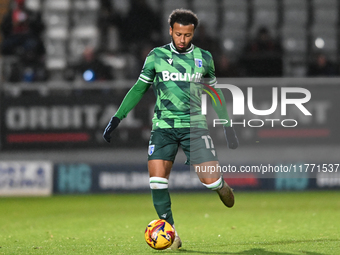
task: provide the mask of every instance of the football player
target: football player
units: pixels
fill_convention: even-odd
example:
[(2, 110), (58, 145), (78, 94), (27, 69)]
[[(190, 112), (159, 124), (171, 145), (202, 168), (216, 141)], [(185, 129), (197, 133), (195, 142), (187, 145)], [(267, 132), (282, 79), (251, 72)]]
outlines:
[[(210, 136), (205, 116), (201, 112), (201, 99), (202, 91), (208, 87), (214, 93), (210, 93), (216, 98), (216, 104), (212, 103), (214, 109), (220, 119), (229, 119), (223, 94), (221, 90), (213, 87), (216, 83), (215, 70), (212, 55), (207, 51), (195, 46), (192, 42), (195, 30), (198, 25), (198, 18), (192, 11), (183, 9), (176, 9), (169, 15), (169, 31), (171, 42), (161, 47), (156, 47), (148, 54), (138, 80), (126, 95), (117, 111), (111, 119), (104, 132), (103, 136), (106, 141), (110, 142), (112, 132), (136, 105), (151, 85), (155, 93), (156, 99), (152, 128), (148, 152), (148, 166), (150, 186), (154, 205), (159, 218), (164, 219), (174, 226), (174, 221), (171, 208), (171, 202), (168, 187), (168, 181), (175, 157), (180, 145), (186, 155), (187, 163), (198, 169), (207, 169), (219, 166), (218, 158)], [(232, 207), (234, 203), (234, 195), (232, 190), (224, 180), (222, 174), (217, 171), (213, 172), (198, 171), (198, 176), (201, 182), (209, 189), (217, 192), (223, 203), (228, 207)], [(223, 126), (229, 148), (235, 149), (238, 145), (238, 140), (234, 130), (228, 123)], [(183, 245), (176, 231), (176, 238), (170, 249), (178, 249)], [(202, 83), (203, 79), (207, 82)]]

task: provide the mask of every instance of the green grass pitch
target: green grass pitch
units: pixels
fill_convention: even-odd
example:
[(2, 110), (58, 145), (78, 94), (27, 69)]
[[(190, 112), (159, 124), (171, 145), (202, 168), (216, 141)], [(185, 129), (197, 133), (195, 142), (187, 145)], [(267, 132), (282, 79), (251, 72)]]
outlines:
[(150, 194), (115, 194), (101, 195), (57, 196), (41, 198), (0, 198), (0, 254), (142, 254), (211, 254), (276, 255), (305, 254), (309, 255), (340, 254), (340, 192), (336, 191), (267, 193), (257, 192), (250, 193), (244, 192), (236, 193), (236, 202), (234, 208), (230, 209), (224, 207), (215, 193), (207, 191), (198, 193), (172, 193), (173, 211), (177, 229), (183, 242), (183, 247), (178, 251), (157, 251), (150, 248), (144, 241), (144, 231), (147, 224), (152, 220), (157, 218), (151, 200)]

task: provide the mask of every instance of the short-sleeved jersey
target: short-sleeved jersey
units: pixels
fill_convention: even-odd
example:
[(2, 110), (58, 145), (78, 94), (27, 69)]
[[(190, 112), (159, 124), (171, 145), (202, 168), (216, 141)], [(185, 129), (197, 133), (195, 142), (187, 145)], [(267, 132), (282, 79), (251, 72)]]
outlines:
[(186, 128), (190, 127), (207, 128), (206, 120), (205, 116), (201, 114), (201, 96), (204, 86), (200, 81), (204, 78), (206, 84), (213, 85), (216, 83), (215, 70), (212, 55), (207, 51), (193, 45), (184, 53), (179, 53), (172, 43), (160, 47), (154, 48), (149, 54), (146, 59), (139, 78), (142, 81), (153, 85), (153, 89), (156, 96), (156, 102), (154, 110), (154, 116), (152, 120), (153, 124), (153, 129), (162, 128)]

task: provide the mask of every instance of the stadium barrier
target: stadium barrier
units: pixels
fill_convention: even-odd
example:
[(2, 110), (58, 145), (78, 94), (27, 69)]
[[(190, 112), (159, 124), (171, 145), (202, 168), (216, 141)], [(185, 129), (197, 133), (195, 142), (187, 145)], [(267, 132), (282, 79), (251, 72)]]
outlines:
[[(149, 187), (149, 178), (146, 164), (136, 164), (132, 163), (120, 164), (64, 163), (54, 163), (46, 161), (0, 161), (0, 196), (49, 196), (53, 194), (58, 194), (62, 195), (71, 194), (90, 194), (121, 193), (132, 192), (136, 193), (145, 192), (150, 192)], [(314, 174), (309, 171), (298, 172), (298, 175), (294, 174), (278, 172), (272, 174), (272, 178), (263, 178), (257, 173), (249, 172), (244, 175), (237, 173), (238, 175), (224, 173), (224, 177), (236, 192), (243, 191), (294, 191), (317, 190), (340, 190), (340, 171), (331, 173), (320, 170), (316, 166)], [(195, 191), (208, 192), (206, 188), (202, 185), (196, 175), (192, 172), (188, 170), (188, 166), (175, 164), (169, 182), (169, 189), (176, 192), (184, 192)], [(256, 164), (247, 164), (245, 165), (234, 165), (238, 169), (246, 168), (253, 169)]]
[[(54, 181), (53, 190), (54, 194), (81, 194), (104, 193), (131, 192), (150, 192), (149, 185), (149, 177), (146, 164), (137, 164), (131, 163), (123, 164), (67, 164), (63, 163), (54, 165)], [(253, 191), (257, 190), (268, 191), (290, 191), (317, 190), (340, 189), (340, 169), (335, 173), (327, 173), (315, 171), (317, 173), (306, 172), (304, 171), (295, 175), (279, 172), (273, 174), (271, 178), (264, 178), (254, 173), (248, 173), (245, 175), (235, 175), (224, 173), (224, 177), (231, 186), (237, 191)], [(175, 164), (169, 180), (169, 189), (179, 192), (196, 191), (207, 191), (194, 173), (188, 169), (190, 167), (179, 164)], [(242, 166), (250, 168), (254, 166), (254, 163)], [(240, 164), (235, 167), (240, 169)]]
[[(10, 150), (74, 148), (108, 148), (102, 137), (102, 133), (110, 117), (114, 114), (126, 93), (135, 81), (118, 81), (114, 82), (88, 83), (84, 84), (75, 83), (19, 84), (3, 84), (0, 97), (0, 127), (1, 135), (0, 150)], [(292, 145), (339, 144), (340, 140), (339, 130), (340, 124), (337, 120), (337, 112), (339, 108), (338, 91), (339, 80), (335, 78), (246, 78), (242, 79), (219, 79), (219, 84), (233, 84), (241, 90), (244, 96), (244, 115), (234, 115), (233, 103), (235, 99), (229, 89), (222, 87), (227, 103), (228, 111), (241, 143), (245, 145), (254, 145), (260, 142), (264, 145), (276, 144), (281, 145)], [(121, 124), (114, 134), (114, 138), (122, 147), (133, 148), (144, 146), (148, 142), (155, 99), (151, 88), (135, 108)], [(286, 114), (283, 114), (281, 104), (283, 95), (281, 88), (302, 88), (311, 93), (311, 99), (300, 107), (293, 104), (287, 104)], [(223, 140), (223, 132), (217, 131), (222, 126), (217, 124), (217, 117), (212, 108), (208, 104), (207, 119), (212, 135), (217, 143)], [(255, 115), (253, 110), (261, 111), (271, 109), (276, 99), (277, 107), (270, 115)], [(287, 98), (303, 99), (306, 95), (299, 93), (287, 93)], [(303, 107), (310, 112), (312, 116), (307, 116), (301, 111)], [(249, 100), (254, 109), (249, 107)], [(252, 89), (252, 97), (248, 89)], [(277, 94), (273, 93), (276, 87)]]
[(48, 196), (52, 194), (53, 176), (53, 163), (48, 161), (0, 161), (0, 196)]
[[(61, 149), (79, 149), (145, 148), (148, 142), (155, 97), (151, 88), (138, 105), (121, 124), (113, 135), (119, 147), (106, 144), (102, 138), (102, 132), (111, 116), (117, 108), (134, 81), (118, 81), (110, 83), (105, 82), (81, 84), (73, 83), (23, 84), (0, 84), (0, 132), (1, 136), (0, 151), (18, 153), (29, 150), (55, 150), (62, 154)], [(227, 101), (230, 117), (234, 120), (240, 143), (244, 147), (273, 146), (303, 149), (323, 145), (338, 148), (340, 137), (338, 133), (339, 126), (337, 109), (339, 109), (338, 88), (338, 78), (280, 78), (248, 79), (219, 79), (219, 84), (233, 84), (242, 91), (245, 101), (245, 115), (237, 116), (233, 114), (233, 96), (228, 89), (222, 88)], [(8, 196), (66, 194), (79, 194), (133, 192), (149, 192), (148, 177), (146, 163), (128, 162), (123, 164), (113, 163), (73, 162), (29, 160), (22, 161), (1, 159), (0, 164), (0, 196)], [(282, 191), (289, 190), (340, 189), (340, 170), (338, 166), (337, 158), (323, 162), (324, 155), (321, 155), (312, 162), (303, 162), (285, 158), (283, 163), (276, 158), (261, 158), (261, 164), (246, 158), (241, 161), (231, 157), (219, 159), (222, 166), (230, 166), (237, 172), (224, 172), (224, 176), (236, 191), (247, 190)], [(273, 90), (278, 87), (278, 102), (282, 97), (281, 88), (304, 88), (312, 94), (308, 103), (302, 105), (313, 114), (309, 116), (304, 115), (296, 105), (287, 105), (287, 115), (282, 115), (280, 101), (276, 111), (269, 116), (254, 115), (248, 108), (249, 88), (253, 90), (253, 100), (254, 108), (260, 110), (270, 109), (273, 103)], [(183, 164), (175, 164), (169, 186), (173, 191), (206, 191), (204, 187)], [(215, 144), (225, 146), (225, 140), (219, 126), (213, 127), (215, 116), (211, 107), (207, 108), (207, 118)], [(281, 124), (283, 119), (294, 119), (298, 124), (294, 127), (286, 127)], [(306, 95), (297, 93), (291, 98), (300, 98)], [(262, 172), (272, 169), (270, 178)], [(265, 119), (280, 119), (270, 123)], [(240, 173), (242, 168), (248, 171)], [(220, 130), (214, 133), (215, 127)], [(256, 169), (261, 172), (250, 172)], [(284, 121), (285, 126), (291, 124)]]

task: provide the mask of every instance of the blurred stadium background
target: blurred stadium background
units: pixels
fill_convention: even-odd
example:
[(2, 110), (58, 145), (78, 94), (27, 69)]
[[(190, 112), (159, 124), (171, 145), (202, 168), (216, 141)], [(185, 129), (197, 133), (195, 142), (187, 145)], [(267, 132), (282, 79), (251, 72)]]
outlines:
[[(139, 1), (114, 0), (110, 1), (90, 0), (25, 0), (24, 5), (43, 26), (36, 38), (42, 42), (42, 51), (21, 45), (11, 53), (3, 50), (0, 59), (1, 78), (0, 93), (0, 195), (39, 195), (82, 193), (134, 192), (148, 191), (146, 157), (154, 99), (153, 92), (149, 91), (138, 105), (121, 124), (114, 134), (113, 143), (107, 145), (102, 138), (102, 133), (108, 121), (119, 105), (123, 97), (136, 80), (146, 55), (152, 48), (169, 42), (167, 17), (174, 8), (190, 8), (198, 14), (201, 24), (194, 40), (195, 44), (211, 51), (215, 59), (219, 83), (233, 84), (241, 88), (246, 96), (248, 87), (254, 87), (254, 107), (260, 109), (269, 109), (272, 103), (272, 87), (303, 87), (311, 92), (312, 98), (306, 106), (313, 116), (305, 116), (295, 107), (288, 108), (287, 116), (280, 116), (280, 108), (269, 117), (279, 119), (295, 119), (299, 124), (294, 128), (286, 128), (278, 121), (273, 128), (267, 123), (263, 127), (252, 128), (246, 122), (251, 119), (266, 119), (247, 111), (245, 117), (232, 116), (232, 96), (226, 92), (228, 108), (232, 118), (240, 123), (236, 127), (241, 146), (235, 151), (227, 150), (222, 130), (212, 131), (222, 164), (240, 166), (269, 165), (296, 165), (313, 164), (321, 165), (339, 164), (340, 140), (339, 99), (339, 16), (340, 0), (153, 0)], [(283, 190), (338, 189), (340, 185), (340, 168), (337, 173), (303, 171), (299, 175), (279, 174), (269, 179), (251, 174), (229, 180), (236, 190)], [(198, 190), (204, 187), (185, 170), (183, 153), (178, 153), (171, 183), (173, 190)], [(0, 0), (0, 19), (3, 26), (6, 15), (15, 8), (18, 1)], [(256, 39), (260, 31), (265, 32), (269, 40), (264, 49), (259, 50)], [(2, 30), (2, 46), (8, 35)]]

